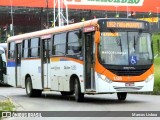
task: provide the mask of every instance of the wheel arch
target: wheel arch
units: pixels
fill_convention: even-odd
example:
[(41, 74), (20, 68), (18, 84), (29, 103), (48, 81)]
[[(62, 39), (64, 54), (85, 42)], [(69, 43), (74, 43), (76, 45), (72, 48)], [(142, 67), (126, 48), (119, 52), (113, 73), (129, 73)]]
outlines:
[(76, 77), (79, 83), (81, 89), (81, 86), (79, 78), (76, 74), (72, 74), (74, 75), (71, 75), (69, 84), (70, 88), (70, 91), (73, 92), (74, 92), (75, 79)]
[[(31, 80), (31, 77), (29, 74), (26, 74), (25, 79), (25, 87), (26, 85), (27, 79), (29, 76)], [(31, 82), (32, 82), (33, 81), (31, 81)]]

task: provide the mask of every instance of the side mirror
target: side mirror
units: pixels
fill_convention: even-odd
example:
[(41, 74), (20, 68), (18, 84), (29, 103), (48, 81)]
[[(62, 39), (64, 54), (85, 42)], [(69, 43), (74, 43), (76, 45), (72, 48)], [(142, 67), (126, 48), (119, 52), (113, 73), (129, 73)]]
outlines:
[(101, 32), (97, 31), (95, 33), (95, 43), (99, 43), (100, 41), (100, 33)]

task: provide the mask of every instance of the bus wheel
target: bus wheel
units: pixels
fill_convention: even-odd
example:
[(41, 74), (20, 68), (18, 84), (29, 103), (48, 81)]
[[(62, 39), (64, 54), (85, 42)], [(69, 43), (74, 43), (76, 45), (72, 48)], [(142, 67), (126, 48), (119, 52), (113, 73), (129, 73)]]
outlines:
[(27, 95), (30, 97), (40, 97), (42, 93), (42, 90), (33, 89), (32, 82), (30, 77), (29, 76), (26, 80), (26, 85), (25, 83), (26, 91)]
[(85, 94), (81, 93), (80, 85), (78, 81), (78, 79), (75, 79), (74, 94), (75, 92), (75, 100), (78, 102), (80, 102), (84, 100), (84, 95)]
[(125, 100), (127, 96), (127, 93), (125, 92), (119, 92), (121, 93), (117, 93), (118, 100)]

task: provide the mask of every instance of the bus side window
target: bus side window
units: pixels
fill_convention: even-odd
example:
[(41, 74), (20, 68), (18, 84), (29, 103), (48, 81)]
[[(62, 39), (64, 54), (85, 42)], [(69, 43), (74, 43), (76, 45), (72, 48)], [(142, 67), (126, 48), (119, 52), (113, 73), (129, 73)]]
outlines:
[(31, 49), (30, 47), (31, 51), (31, 57), (39, 57), (40, 55), (40, 46), (39, 42), (40, 44), (39, 38), (32, 38), (31, 41), (31, 47), (30, 45)]
[(29, 41), (30, 40), (24, 40), (22, 46), (22, 57), (24, 58), (28, 58), (28, 51), (29, 43), (28, 45)]
[(58, 55), (62, 56), (65, 55), (66, 51), (66, 33), (62, 33), (54, 35), (53, 43), (52, 48), (52, 55)]
[(78, 30), (77, 31), (73, 31), (68, 33), (68, 40), (67, 49), (67, 53), (68, 55), (81, 54), (82, 52), (82, 39), (79, 38), (81, 38), (80, 33)]
[(8, 59), (14, 59), (14, 54), (15, 48), (15, 44), (16, 43), (12, 42), (10, 43), (9, 44), (8, 57)]

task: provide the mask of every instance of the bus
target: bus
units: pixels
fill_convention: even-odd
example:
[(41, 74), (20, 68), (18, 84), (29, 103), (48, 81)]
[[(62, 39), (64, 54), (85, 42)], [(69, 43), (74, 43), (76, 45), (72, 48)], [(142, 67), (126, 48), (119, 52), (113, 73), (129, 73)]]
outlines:
[(6, 72), (6, 53), (7, 43), (0, 43), (0, 85), (6, 84), (7, 82), (7, 80), (6, 75), (7, 77)]
[(141, 20), (120, 18), (99, 18), (69, 25), (47, 29), (19, 35), (8, 38), (7, 42), (8, 44), (8, 50), (7, 71), (8, 83), (13, 86), (25, 88), (26, 90), (26, 94), (30, 97), (40, 97), (43, 91), (55, 91), (59, 92), (63, 95), (74, 95), (76, 102), (83, 101), (85, 93), (90, 95), (99, 94), (116, 93), (118, 100), (125, 100), (128, 92), (148, 92), (153, 90), (154, 79), (153, 68), (153, 56), (152, 43), (149, 23)]

